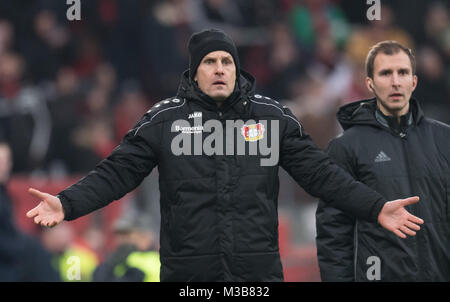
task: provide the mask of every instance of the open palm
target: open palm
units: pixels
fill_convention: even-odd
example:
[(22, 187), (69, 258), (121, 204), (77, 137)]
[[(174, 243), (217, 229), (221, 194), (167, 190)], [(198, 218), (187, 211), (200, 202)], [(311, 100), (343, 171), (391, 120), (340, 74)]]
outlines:
[(400, 199), (388, 202), (386, 202), (379, 215), (378, 220), (381, 225), (388, 230), (392, 232), (401, 238), (406, 238), (406, 235), (412, 236), (416, 235), (416, 231), (421, 230), (419, 225), (424, 223), (423, 220), (409, 213), (405, 208), (405, 206), (413, 204), (419, 202), (419, 197), (415, 196), (408, 198), (404, 199)]
[(57, 197), (47, 193), (44, 193), (32, 188), (31, 187), (28, 191), (32, 196), (38, 198), (40, 201), (39, 205), (27, 212), (26, 216), (29, 218), (34, 218), (34, 222), (43, 226), (48, 227), (52, 227), (62, 222), (64, 218), (64, 214), (61, 202)]

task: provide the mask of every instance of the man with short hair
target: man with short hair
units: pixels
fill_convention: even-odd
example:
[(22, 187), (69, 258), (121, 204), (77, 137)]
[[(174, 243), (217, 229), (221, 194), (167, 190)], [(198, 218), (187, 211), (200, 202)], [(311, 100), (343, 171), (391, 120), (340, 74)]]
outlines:
[(401, 240), (372, 222), (365, 221), (326, 204), (326, 199), (321, 200), (316, 213), (318, 257), (322, 281), (450, 281), (450, 252), (449, 248), (450, 226), (450, 126), (425, 117), (417, 100), (411, 97), (418, 81), (415, 71), (415, 59), (411, 50), (394, 41), (384, 41), (372, 46), (366, 61), (366, 84), (368, 89), (374, 93), (375, 98), (347, 104), (339, 109), (337, 116), (344, 130), (343, 134), (330, 142), (328, 149), (329, 156), (356, 179), (380, 193), (388, 199), (394, 197), (416, 195), (422, 199), (421, 203), (408, 206), (408, 211), (423, 218), (426, 222), (417, 236)]
[(120, 145), (87, 176), (61, 193), (56, 197), (30, 188), (30, 193), (43, 202), (26, 214), (38, 224), (49, 226), (87, 214), (121, 197), (133, 189), (158, 165), (161, 197), (161, 233), (160, 237), (161, 281), (283, 281), (283, 274), (278, 245), (278, 220), (277, 209), (278, 187), (278, 166), (285, 168), (305, 190), (316, 196), (325, 197), (338, 207), (358, 217), (379, 223), (399, 236), (414, 235), (423, 221), (407, 212), (403, 206), (419, 201), (417, 197), (387, 202), (382, 196), (357, 182), (337, 166), (331, 163), (326, 155), (316, 147), (289, 109), (269, 98), (254, 93), (254, 77), (240, 69), (236, 45), (224, 32), (217, 30), (206, 30), (192, 35), (189, 41), (190, 69), (184, 72), (176, 97), (161, 101), (148, 111), (137, 125), (127, 133)]

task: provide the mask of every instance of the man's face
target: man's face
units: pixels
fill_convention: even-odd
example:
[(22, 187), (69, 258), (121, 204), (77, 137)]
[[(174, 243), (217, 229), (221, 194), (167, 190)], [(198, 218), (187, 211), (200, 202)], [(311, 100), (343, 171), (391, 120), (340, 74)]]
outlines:
[(366, 77), (366, 87), (376, 95), (378, 107), (385, 115), (392, 116), (401, 116), (405, 114), (409, 111), (409, 101), (412, 93), (416, 87), (417, 83), (417, 76), (412, 74), (412, 69), (410, 60), (407, 54), (402, 51), (392, 55), (380, 53), (375, 57), (373, 79)]
[(232, 56), (228, 52), (222, 51), (214, 51), (207, 54), (202, 60), (197, 69), (194, 79), (197, 83), (199, 88), (207, 95), (213, 99), (220, 102), (228, 98), (234, 90), (236, 79), (236, 67)]

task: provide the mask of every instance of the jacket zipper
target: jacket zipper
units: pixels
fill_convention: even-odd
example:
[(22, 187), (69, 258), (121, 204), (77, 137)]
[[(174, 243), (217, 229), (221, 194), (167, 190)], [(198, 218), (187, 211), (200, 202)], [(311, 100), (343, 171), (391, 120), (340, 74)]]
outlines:
[[(413, 197), (415, 193), (414, 191), (414, 187), (412, 177), (413, 176), (411, 172), (410, 164), (411, 162), (408, 154), (407, 147), (407, 134), (406, 132), (402, 132), (398, 134), (401, 139), (402, 143), (402, 148), (404, 156), (407, 171), (408, 181), (410, 188), (410, 192)], [(418, 280), (422, 279), (421, 278), (420, 275), (424, 272), (424, 268), (420, 259), (422, 259), (420, 254), (421, 254), (420, 246), (417, 241), (420, 239), (414, 238), (413, 245), (414, 243), (417, 253), (418, 264), (419, 272), (419, 276)], [(420, 214), (419, 207), (416, 207), (416, 212), (410, 214), (420, 217)]]

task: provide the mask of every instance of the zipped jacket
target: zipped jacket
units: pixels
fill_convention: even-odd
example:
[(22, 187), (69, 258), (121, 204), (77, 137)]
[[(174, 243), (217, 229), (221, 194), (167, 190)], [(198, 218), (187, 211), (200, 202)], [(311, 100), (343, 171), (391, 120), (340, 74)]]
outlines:
[(417, 100), (411, 99), (409, 113), (401, 118), (400, 124), (381, 113), (377, 107), (375, 99), (351, 103), (340, 108), (337, 115), (344, 130), (343, 134), (330, 142), (328, 152), (331, 158), (357, 180), (364, 183), (381, 194), (389, 200), (419, 195), (420, 201), (405, 208), (412, 214), (422, 218), (425, 222), (415, 236), (402, 239), (387, 231), (374, 222), (364, 221), (327, 205), (325, 200), (321, 200), (316, 213), (317, 235), (316, 241), (321, 276), (323, 281), (450, 281), (450, 126), (425, 117)]
[(156, 104), (126, 135), (120, 145), (87, 176), (59, 194), (64, 210), (66, 220), (71, 220), (94, 211), (121, 197), (138, 186), (154, 167), (158, 166), (161, 211), (160, 251), (161, 263), (161, 281), (283, 281), (283, 273), (278, 244), (278, 168), (282, 167), (310, 194), (326, 198), (340, 208), (358, 217), (375, 222), (386, 200), (379, 194), (353, 179), (350, 175), (331, 162), (326, 154), (316, 147), (301, 125), (287, 107), (270, 98), (254, 93), (254, 77), (242, 70), (240, 80), (231, 96), (219, 108), (215, 101), (205, 94), (190, 80), (187, 71), (183, 75), (177, 95)]

